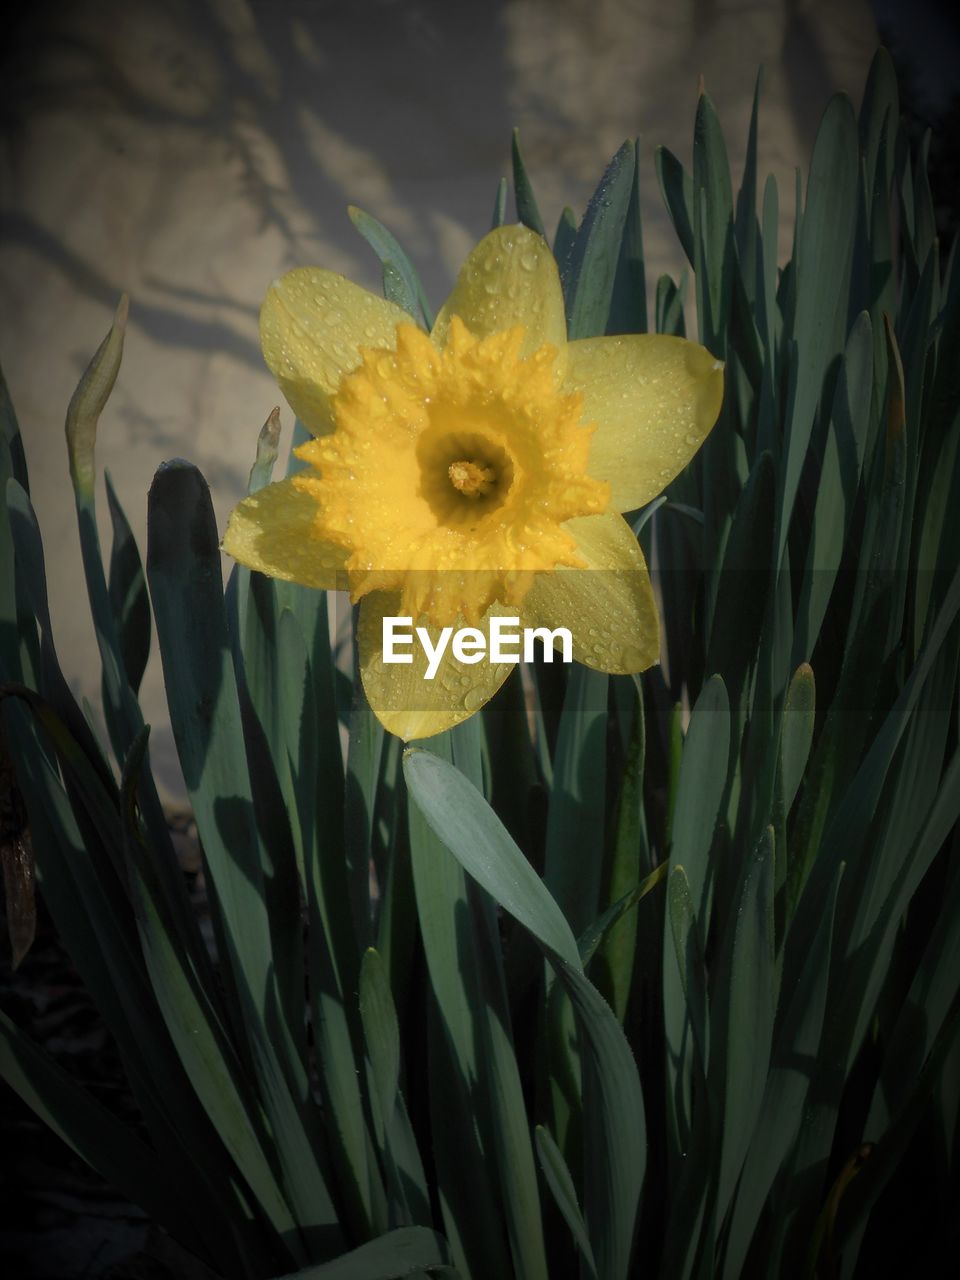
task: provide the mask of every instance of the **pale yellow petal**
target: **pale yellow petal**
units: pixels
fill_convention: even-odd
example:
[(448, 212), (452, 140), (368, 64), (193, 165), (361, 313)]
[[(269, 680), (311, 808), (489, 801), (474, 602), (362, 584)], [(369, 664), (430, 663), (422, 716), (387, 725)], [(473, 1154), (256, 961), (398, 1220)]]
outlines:
[(465, 261), (452, 292), (437, 316), (432, 335), (439, 346), (445, 345), (452, 315), (458, 315), (472, 334), (482, 337), (521, 325), (526, 331), (521, 353), (527, 355), (545, 343), (551, 343), (562, 354), (566, 341), (566, 325), (563, 298), (555, 259), (543, 238), (522, 225), (499, 227), (482, 239)]
[(242, 564), (266, 575), (321, 589), (343, 588), (347, 584), (343, 568), (346, 552), (318, 537), (314, 528), (318, 509), (315, 498), (295, 487), (293, 479), (286, 479), (266, 486), (242, 501), (231, 513), (221, 548)]
[(618, 513), (572, 519), (563, 526), (576, 536), (577, 548), (589, 567), (582, 569), (560, 569), (538, 575), (522, 606), (524, 625), (553, 629), (564, 626), (571, 632), (573, 658), (591, 668), (624, 675), (645, 670), (659, 661), (659, 620), (645, 560), (633, 532)]
[(569, 343), (564, 390), (584, 393), (583, 422), (596, 422), (589, 462), (590, 474), (611, 484), (611, 505), (618, 511), (634, 510), (655, 498), (694, 456), (718, 418), (723, 394), (723, 365), (698, 344), (674, 336), (647, 334), (582, 339)]
[(272, 283), (260, 312), (260, 338), (265, 360), (291, 407), (306, 427), (316, 434), (325, 434), (334, 428), (329, 401), (343, 377), (360, 365), (360, 347), (395, 347), (396, 325), (411, 322), (411, 318), (403, 309), (334, 273), (320, 268), (295, 268)]
[[(374, 592), (361, 600), (358, 633), (359, 662), (363, 687), (372, 710), (388, 731), (407, 741), (433, 736), (460, 723), (478, 710), (495, 694), (516, 665), (512, 663), (490, 663), (486, 656), (473, 665), (457, 661), (449, 641), (432, 680), (425, 679), (428, 663), (424, 648), (415, 636), (411, 645), (397, 646), (396, 652), (411, 655), (414, 661), (408, 664), (387, 664), (383, 657), (383, 618), (402, 616), (399, 593)], [(489, 637), (489, 616), (495, 612), (503, 616), (517, 616), (517, 612), (496, 605), (481, 622), (479, 629)], [(428, 627), (432, 646), (438, 645), (440, 628)], [(461, 617), (454, 625), (454, 630), (465, 625)], [(409, 635), (410, 626), (401, 629)]]

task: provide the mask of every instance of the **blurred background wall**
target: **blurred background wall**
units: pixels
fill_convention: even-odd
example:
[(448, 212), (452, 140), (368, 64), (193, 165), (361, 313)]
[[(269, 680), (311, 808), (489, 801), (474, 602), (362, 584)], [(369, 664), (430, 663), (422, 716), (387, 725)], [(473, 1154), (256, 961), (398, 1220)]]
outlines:
[[(645, 215), (650, 276), (680, 269), (680, 251), (667, 230), (653, 168), (653, 148), (664, 142), (689, 165), (698, 75), (702, 73), (722, 119), (736, 179), (740, 171), (757, 66), (764, 65), (759, 168), (777, 176), (786, 228), (792, 215), (795, 165), (805, 166), (819, 117), (831, 93), (842, 89), (858, 103), (878, 32), (867, 0), (407, 0), (33, 0), (5, 30), (2, 76), (3, 145), (0, 160), (0, 354), (24, 434), (36, 506), (44, 532), (56, 639), (64, 668), (79, 692), (96, 701), (99, 678), (79, 559), (62, 432), (64, 412), (77, 378), (105, 332), (121, 289), (131, 294), (131, 317), (123, 369), (100, 428), (98, 460), (107, 467), (144, 548), (146, 491), (160, 461), (186, 456), (206, 473), (220, 522), (243, 491), (259, 427), (278, 397), (258, 351), (257, 312), (265, 287), (276, 274), (296, 264), (322, 264), (379, 289), (378, 264), (346, 220), (346, 204), (357, 203), (388, 225), (408, 248), (434, 301), (442, 300), (463, 255), (487, 229), (498, 178), (508, 172), (510, 131), (517, 124), (548, 226), (568, 202), (580, 213), (607, 160), (625, 138), (639, 133), (644, 145)], [(155, 655), (142, 691), (159, 778), (174, 797), (180, 790)], [(285, 445), (292, 414), (284, 407)], [(895, 0), (875, 0), (895, 14)]]

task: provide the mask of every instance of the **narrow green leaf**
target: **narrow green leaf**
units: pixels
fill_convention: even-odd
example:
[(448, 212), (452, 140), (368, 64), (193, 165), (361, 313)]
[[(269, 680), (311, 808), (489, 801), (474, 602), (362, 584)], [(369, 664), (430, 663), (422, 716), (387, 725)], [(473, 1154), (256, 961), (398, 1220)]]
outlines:
[(150, 492), (148, 527), (148, 571), (172, 724), (185, 779), (215, 887), (235, 945), (244, 944), (236, 957), (253, 999), (264, 1000), (270, 952), (269, 930), (263, 898), (263, 882), (235, 680), (229, 652), (221, 589), (218, 538), (207, 486), (196, 469), (184, 463), (171, 463), (159, 469)]
[[(758, 326), (765, 345), (765, 370), (769, 372), (767, 384), (771, 391), (776, 384), (778, 340), (778, 332), (781, 319), (777, 306), (778, 262), (777, 250), (779, 223), (779, 195), (775, 177), (771, 173), (764, 184), (762, 207), (762, 239), (761, 254), (763, 277), (763, 288), (758, 293)], [(768, 449), (773, 442), (764, 439), (760, 443)]]
[(655, 151), (655, 166), (664, 201), (683, 250), (691, 266), (694, 266), (693, 182), (680, 161), (666, 147), (660, 146)]
[[(686, 1024), (691, 1030), (697, 1053), (697, 1074), (702, 1077), (707, 1061), (706, 972), (701, 937), (688, 880), (683, 866), (678, 864), (671, 867), (667, 892), (667, 915), (680, 984), (685, 1004)], [(686, 1056), (686, 1044), (681, 1049), (681, 1062)]]
[(505, 224), (506, 219), (506, 203), (508, 186), (506, 178), (501, 178), (498, 185), (497, 193), (495, 199), (491, 223), (491, 228), (495, 229)]
[(32, 672), (25, 669), (25, 648), (28, 643), (36, 644), (36, 621), (32, 613), (29, 620), (24, 616), (23, 589), (18, 583), (11, 518), (7, 503), (8, 480), (16, 484), (10, 446), (4, 435), (0, 433), (0, 681), (25, 682), (32, 685), (36, 683)]
[(574, 245), (576, 241), (578, 225), (575, 213), (571, 207), (565, 206), (560, 215), (554, 237), (553, 246), (553, 252), (558, 264), (562, 281), (566, 281), (569, 271), (569, 264)]
[[(154, 1146), (169, 1176), (181, 1184), (195, 1224), (204, 1238), (218, 1240), (218, 1247), (233, 1250), (236, 1236), (229, 1230), (223, 1235), (223, 1200), (233, 1198), (232, 1166), (220, 1157), (221, 1148), (171, 1043), (147, 977), (128, 900), (117, 894), (108, 874), (97, 874), (105, 860), (96, 832), (88, 825), (88, 839), (83, 838), (48, 751), (41, 744), (25, 709), (6, 699), (0, 710), (8, 739), (17, 741), (17, 780), (29, 813), (40, 889), (62, 940), (117, 1043), (130, 1085)], [(202, 1163), (197, 1160), (198, 1143), (205, 1156)]]
[[(502, 1203), (498, 1194), (494, 1139), (484, 1104), (483, 1030), (477, 1013), (483, 1006), (472, 926), (473, 913), (463, 869), (448, 855), (411, 794), (408, 814), (411, 856), (417, 911), (430, 980), (430, 1078), (444, 1083), (429, 1090), (439, 1197), (445, 1227), (456, 1265), (468, 1280), (481, 1280), (486, 1274), (508, 1274), (510, 1265)], [(452, 759), (454, 734), (444, 734), (430, 740), (429, 749)]]
[(382, 960), (375, 949), (369, 947), (364, 954), (360, 970), (359, 1005), (369, 1054), (380, 1103), (381, 1114), (385, 1120), (392, 1116), (399, 1082), (400, 1060), (400, 1037), (392, 995)]
[(273, 1032), (283, 1044), (282, 1059), (288, 1066), (291, 1088), (296, 1095), (305, 1099), (308, 1089), (306, 1078), (307, 1047), (303, 1013), (302, 975), (304, 966), (301, 909), (304, 876), (302, 840), (293, 837), (300, 830), (288, 811), (291, 782), (287, 732), (299, 726), (300, 715), (291, 716), (282, 694), (299, 680), (302, 698), (305, 658), (303, 648), (282, 654), (288, 665), (281, 665), (277, 594), (274, 581), (236, 565), (229, 584), (236, 592), (227, 605), (245, 620), (233, 619), (231, 627), (234, 649), (240, 625), (240, 652), (235, 654), (238, 699), (245, 740), (246, 755), (278, 1001), (278, 1018)]
[(723, 1140), (717, 1196), (718, 1218), (724, 1217), (758, 1120), (769, 1066), (778, 993), (773, 916), (775, 873), (773, 831), (770, 827), (748, 864), (730, 950), (729, 987), (725, 1000), (727, 1017), (723, 1065)]
[(846, 298), (852, 259), (858, 165), (856, 125), (849, 100), (839, 95), (829, 103), (818, 132), (810, 168), (806, 206), (800, 223), (796, 253), (796, 307), (792, 332), (797, 343), (798, 365), (794, 397), (790, 410), (785, 462), (781, 489), (777, 559), (781, 560), (826, 368), (842, 348), (845, 337), (846, 309), (835, 305), (837, 297)]
[[(869, 938), (891, 897), (902, 882), (905, 871), (911, 875), (911, 852), (943, 793), (947, 779), (956, 768), (956, 761), (950, 757), (949, 717), (945, 710), (957, 693), (958, 651), (947, 648), (942, 652), (921, 695), (891, 772), (886, 792), (880, 803), (885, 823), (877, 829), (875, 838), (862, 846), (858, 859), (851, 849), (851, 866), (858, 871), (858, 897), (850, 919), (850, 949)], [(960, 796), (955, 803), (960, 815)]]
[(371, 711), (357, 676), (355, 680), (348, 749), (344, 819), (345, 829), (346, 872), (355, 933), (361, 944), (368, 943), (372, 935), (372, 918), (369, 887), (375, 810), (384, 739), (384, 729)]
[[(16, 971), (31, 948), (36, 937), (37, 905), (35, 886), (35, 860), (30, 837), (29, 822), (23, 800), (16, 786), (8, 782), (5, 788), (3, 823), (0, 832), (0, 870), (2, 874), (4, 897), (5, 930), (9, 948), (11, 971)], [(0, 729), (0, 768), (6, 771), (12, 766), (6, 741)]]
[(610, 906), (597, 921), (584, 932), (577, 941), (583, 965), (587, 967), (597, 950), (612, 931), (628, 912), (653, 891), (666, 877), (669, 863), (661, 863), (657, 868)]
[(725, 1280), (736, 1280), (741, 1274), (749, 1245), (771, 1187), (797, 1136), (808, 1094), (813, 1086), (827, 996), (836, 903), (844, 866), (839, 867), (810, 950), (805, 954), (800, 983), (787, 997), (776, 1035), (760, 1111), (748, 1149), (731, 1214), (723, 1271)]
[(385, 260), (382, 265), (382, 286), (384, 297), (406, 311), (414, 318), (418, 318), (422, 312), (418, 296), (411, 292), (410, 283), (403, 271), (391, 260)]
[(255, 459), (249, 474), (247, 489), (248, 496), (254, 494), (270, 483), (277, 457), (281, 427), (279, 407), (275, 407), (269, 414), (258, 435)]
[(519, 1069), (513, 1046), (496, 922), (490, 902), (474, 901), (475, 913), (482, 918), (475, 931), (476, 954), (487, 1007), (481, 1030), (484, 1055), (484, 1083), (489, 1097), (491, 1124), (499, 1165), (507, 1230), (517, 1276), (523, 1280), (547, 1280), (547, 1267), (541, 1208), (528, 1119)]
[(561, 1151), (546, 1128), (538, 1124), (536, 1128), (536, 1146), (544, 1176), (556, 1204), (568, 1226), (583, 1260), (588, 1276), (595, 1280), (597, 1275), (596, 1265), (586, 1228), (577, 1198), (575, 1186)]
[(641, 208), (640, 177), (640, 139), (635, 141), (634, 179), (624, 227), (611, 300), (607, 331), (612, 334), (629, 333), (642, 333), (647, 331), (646, 285)]
[(722, 797), (726, 784), (728, 756), (730, 747), (730, 719), (729, 704), (724, 683), (720, 676), (713, 676), (705, 685), (694, 707), (683, 747), (672, 830), (671, 866), (682, 865), (689, 882), (694, 908), (704, 933), (709, 925), (709, 899), (712, 888), (708, 857)]
[[(404, 773), (430, 827), (448, 850), (451, 832), (459, 832), (455, 849), (451, 849), (464, 868), (494, 899), (542, 943), (574, 969), (582, 969), (577, 943), (564, 915), (538, 875), (503, 828), (482, 796), (452, 766), (425, 752), (410, 749), (404, 753)], [(469, 849), (464, 847), (469, 832)]]
[(764, 69), (760, 66), (755, 83), (743, 176), (736, 203), (735, 222), (736, 237), (740, 259), (744, 266), (744, 281), (749, 299), (753, 302), (756, 298), (755, 279), (755, 269), (757, 250), (757, 152), (759, 103)]
[(467, 871), (528, 930), (543, 949), (574, 1008), (581, 1034), (584, 1075), (585, 1200), (588, 1229), (600, 1280), (623, 1280), (628, 1275), (637, 1206), (644, 1173), (646, 1139), (642, 1097), (636, 1065), (615, 1016), (583, 974), (576, 944), (557, 905), (475, 787), (452, 766), (426, 752), (410, 750), (404, 756), (404, 770), (411, 793), (430, 828)]
[(780, 746), (780, 794), (782, 811), (785, 817), (789, 812), (803, 778), (812, 742), (815, 722), (815, 686), (814, 673), (810, 665), (802, 665), (796, 670), (788, 688), (783, 711)]
[[(386, 1228), (376, 1217), (384, 1193), (375, 1159), (370, 1156), (367, 1117), (361, 1085), (362, 1048), (356, 999), (359, 961), (351, 913), (343, 908), (348, 899), (344, 852), (344, 773), (333, 701), (325, 594), (300, 588), (306, 599), (290, 599), (297, 612), (285, 607), (280, 614), (279, 643), (278, 714), (295, 795), (304, 862), (310, 1004), (327, 1141), (337, 1177), (340, 1215), (356, 1233)], [(290, 1008), (299, 1008), (302, 1022), (302, 981), (291, 984)], [(311, 634), (311, 655), (306, 649), (304, 623)]]
[(404, 1222), (426, 1225), (432, 1220), (422, 1163), (400, 1090), (400, 1033), (388, 974), (379, 953), (371, 948), (365, 952), (360, 971), (359, 1007), (362, 1020), (373, 1085), (375, 1118), (379, 1116), (382, 1148), (389, 1192)]
[(833, 592), (858, 494), (869, 425), (873, 376), (873, 336), (869, 316), (865, 311), (856, 320), (850, 334), (838, 378), (825, 442), (806, 563), (798, 607), (793, 652), (794, 663), (810, 660)]
[(277, 1234), (293, 1239), (294, 1222), (264, 1151), (262, 1133), (256, 1133), (256, 1109), (242, 1082), (240, 1065), (208, 995), (199, 984), (168, 922), (164, 919), (151, 878), (149, 851), (144, 847), (135, 822), (133, 796), (146, 748), (146, 728), (134, 743), (125, 765), (123, 785), (124, 837), (130, 889), (134, 899), (139, 935), (151, 984), (174, 1045), (205, 1110)]
[(686, 289), (686, 277), (682, 278), (679, 288), (668, 275), (662, 275), (658, 278), (656, 290), (656, 332), (684, 337), (686, 333), (686, 329), (683, 310), (683, 299)]
[(694, 132), (693, 157), (693, 225), (698, 312), (701, 340), (717, 357), (724, 358), (726, 351), (726, 330), (731, 304), (735, 249), (733, 233), (733, 202), (728, 158), (721, 128), (711, 100), (706, 92), (701, 92), (698, 101)]
[(864, 1131), (865, 1140), (876, 1141), (895, 1117), (909, 1104), (912, 1085), (917, 1079), (942, 1027), (946, 1024), (957, 995), (960, 970), (960, 877), (955, 870), (891, 1034)]
[[(798, 911), (798, 924), (811, 936), (819, 915), (824, 895), (840, 862), (845, 861), (853, 867), (854, 856), (861, 850), (896, 751), (906, 730), (933, 666), (960, 610), (960, 573), (958, 569), (954, 574), (940, 613), (917, 662), (863, 758), (855, 777), (831, 817), (823, 835), (819, 854), (804, 888)], [(795, 974), (786, 970), (784, 980), (796, 981)]]
[(120, 368), (129, 304), (128, 298), (123, 294), (117, 307), (112, 326), (85, 371), (72, 397), (66, 416), (66, 432), (71, 479), (78, 493), (91, 494), (95, 483), (95, 444), (98, 421), (115, 383)]
[(428, 330), (432, 327), (433, 317), (417, 273), (406, 253), (391, 232), (375, 218), (355, 206), (348, 206), (348, 215), (355, 228), (370, 245), (383, 265), (385, 272), (395, 273), (398, 297), (393, 298), (417, 320), (421, 319)]
[(444, 1265), (450, 1260), (444, 1239), (430, 1230), (420, 1227), (407, 1227), (392, 1231), (355, 1249), (331, 1262), (307, 1268), (280, 1278), (278, 1280), (396, 1280), (413, 1275), (423, 1269)]
[(722, 674), (733, 705), (737, 706), (749, 669), (755, 661), (770, 588), (769, 550), (773, 534), (776, 475), (771, 456), (765, 452), (758, 454), (735, 510), (716, 587), (716, 602), (708, 643), (707, 670)]
[[(651, 863), (644, 807), (643, 786), (646, 743), (644, 710), (641, 689), (633, 687), (634, 716), (619, 798), (613, 851), (606, 896), (611, 905), (601, 918), (602, 930), (599, 938), (595, 926), (589, 948), (602, 947), (600, 961), (603, 977), (598, 983), (608, 998), (620, 1022), (624, 1020), (633, 977), (637, 935), (637, 917), (624, 918), (627, 911), (641, 899), (640, 888), (653, 888), (649, 875), (640, 886), (639, 881)], [(585, 966), (589, 960), (582, 935), (579, 944)]]
[(636, 156), (634, 143), (625, 142), (610, 163), (590, 201), (570, 253), (565, 292), (569, 337), (573, 339), (606, 333), (622, 240), (635, 180)]
[[(532, 1142), (518, 1066), (513, 1047), (498, 925), (492, 900), (464, 878), (461, 870), (451, 863), (461, 878), (466, 913), (454, 907), (454, 917), (445, 924), (455, 930), (459, 957), (468, 956), (472, 980), (462, 983), (463, 997), (473, 1014), (477, 1051), (480, 1133), (486, 1149), (493, 1152), (500, 1181), (502, 1214), (517, 1276), (546, 1280), (546, 1255)], [(457, 768), (479, 788), (485, 782), (483, 727), (477, 716), (451, 732), (449, 743)], [(449, 855), (433, 838), (438, 859), (450, 863)], [(417, 854), (413, 864), (419, 902), (421, 891)]]
[(262, 1094), (284, 1174), (284, 1186), (298, 1222), (332, 1242), (339, 1234), (332, 1202), (305, 1123), (300, 1067), (267, 1032), (267, 1023), (275, 1021), (281, 1006), (271, 954), (271, 932), (266, 909), (262, 868), (235, 676), (229, 647), (220, 576), (219, 542), (208, 488), (197, 469), (177, 461), (159, 469), (149, 493), (147, 568), (174, 736), (204, 850), (205, 864), (223, 919), (225, 952), (220, 959), (232, 976)]
[(511, 150), (515, 197), (517, 217), (521, 223), (545, 238), (546, 233), (534, 193), (521, 152), (519, 138), (519, 129), (515, 128), (512, 135)]
[(6, 379), (0, 367), (0, 434), (5, 442), (9, 451), (12, 477), (18, 482), (27, 494), (29, 494), (29, 482), (25, 456), (19, 426)]
[(54, 641), (48, 603), (44, 551), (36, 516), (26, 492), (12, 476), (7, 482), (6, 503), (16, 560), (16, 581), (23, 589), (24, 601), (39, 626), (40, 640), (41, 691), (53, 706), (108, 788), (115, 786), (112, 775), (99, 746), (72, 694), (61, 670)]
[[(122, 760), (143, 724), (142, 715), (123, 667), (123, 652), (105, 575), (96, 515), (95, 486), (95, 448), (98, 423), (120, 370), (128, 305), (125, 295), (118, 306), (113, 325), (84, 372), (68, 407), (66, 418), (66, 433), (84, 574), (102, 669), (103, 710), (112, 747), (117, 760)], [(144, 799), (155, 819), (159, 805), (151, 778), (145, 778)]]
[(120, 645), (123, 668), (129, 685), (135, 692), (139, 689), (148, 658), (151, 638), (151, 616), (144, 572), (139, 551), (131, 529), (113, 486), (109, 472), (105, 472), (106, 489), (113, 533), (110, 563), (108, 592)]
[[(868, 192), (873, 190), (881, 174), (888, 175), (892, 170), (894, 141), (900, 113), (896, 71), (890, 53), (881, 46), (874, 55), (866, 81), (859, 119), (860, 146), (865, 158), (867, 186)], [(878, 175), (878, 166), (883, 165)]]
[(581, 933), (597, 916), (602, 875), (606, 803), (605, 797), (607, 704), (609, 676), (578, 665), (570, 671), (561, 717), (548, 812), (544, 877), (548, 889), (563, 910), (573, 930)]

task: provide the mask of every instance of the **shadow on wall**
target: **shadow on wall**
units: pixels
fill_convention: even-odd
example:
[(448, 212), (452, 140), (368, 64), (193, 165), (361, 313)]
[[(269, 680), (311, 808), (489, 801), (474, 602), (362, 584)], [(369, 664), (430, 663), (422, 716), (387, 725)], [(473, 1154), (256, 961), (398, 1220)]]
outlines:
[[(217, 351), (261, 368), (252, 324), (260, 294), (216, 285), (230, 270), (226, 209), (243, 206), (243, 242), (263, 241), (265, 264), (315, 261), (333, 245), (338, 265), (377, 278), (342, 214), (348, 199), (367, 207), (400, 236), (423, 267), (428, 291), (442, 297), (454, 266), (492, 202), (495, 176), (504, 171), (510, 128), (520, 122), (532, 170), (544, 169), (544, 203), (555, 218), (560, 200), (585, 196), (606, 159), (632, 131), (686, 153), (697, 71), (705, 70), (724, 119), (724, 103), (746, 104), (759, 59), (781, 78), (795, 137), (808, 146), (823, 105), (837, 85), (837, 40), (829, 58), (823, 44), (824, 4), (805, 0), (680, 0), (668, 10), (650, 0), (486, 0), (482, 3), (300, 0), (167, 0), (42, 0), (17, 12), (4, 44), (0, 91), (6, 176), (2, 228), (3, 244), (49, 264), (78, 293), (112, 309), (121, 286), (135, 290), (135, 325), (163, 345)], [(83, 147), (100, 159), (75, 172), (77, 138), (50, 123), (63, 115), (84, 121)], [(182, 256), (194, 269), (178, 275), (175, 225), (189, 223), (192, 208), (200, 219)], [(215, 174), (219, 197), (213, 215), (198, 189)], [(850, 0), (853, 27), (864, 26), (864, 0)], [(53, 174), (75, 173), (75, 203)], [(734, 156), (741, 150), (738, 118), (728, 124)], [(786, 132), (775, 111), (766, 123), (775, 136)], [(197, 270), (199, 251), (209, 240), (208, 270)]]
[[(457, 6), (409, 5), (380, 0), (363, 5), (304, 0), (245, 5), (216, 0), (173, 0), (162, 7), (144, 0), (85, 3), (45, 0), (19, 12), (4, 48), (0, 93), (6, 168), (11, 178), (1, 226), (5, 245), (20, 244), (66, 276), (74, 289), (113, 309), (118, 291), (114, 260), (98, 266), (70, 234), (63, 238), (17, 200), (24, 172), (61, 164), (55, 133), (40, 154), (23, 154), (41, 134), (44, 117), (80, 113), (87, 129), (87, 145), (101, 153), (104, 165), (123, 166), (132, 139), (140, 151), (129, 163), (159, 170), (178, 152), (183, 158), (177, 182), (189, 181), (192, 169), (215, 168), (231, 174), (220, 199), (241, 204), (255, 217), (257, 234), (281, 237), (291, 263), (311, 259), (330, 215), (343, 219), (342, 239), (353, 236), (342, 214), (347, 198), (369, 205), (425, 256), (434, 237), (417, 223), (415, 190), (442, 180), (448, 216), (474, 222), (477, 210), (456, 187), (465, 171), (500, 169), (511, 126), (504, 83), (495, 74), (503, 65), (498, 2)], [(255, 314), (256, 307), (201, 286), (170, 283), (152, 271), (143, 263), (143, 280), (167, 302), (136, 306), (136, 325), (164, 344), (217, 349), (262, 365), (257, 345), (240, 337), (229, 323), (198, 323), (181, 304), (217, 304)], [(152, 206), (137, 221), (135, 238), (148, 247), (172, 212), (174, 192), (158, 190)], [(437, 81), (451, 82), (454, 59), (456, 91), (439, 102)], [(500, 154), (489, 154), (491, 137), (501, 139)]]

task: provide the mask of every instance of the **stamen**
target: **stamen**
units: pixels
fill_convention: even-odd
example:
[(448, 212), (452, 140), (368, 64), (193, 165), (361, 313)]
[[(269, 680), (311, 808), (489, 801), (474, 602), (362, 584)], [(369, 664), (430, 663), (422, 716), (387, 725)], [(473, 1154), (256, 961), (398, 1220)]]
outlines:
[(469, 498), (477, 498), (488, 495), (495, 484), (496, 476), (493, 468), (468, 460), (451, 463), (448, 469), (449, 478), (455, 488)]

